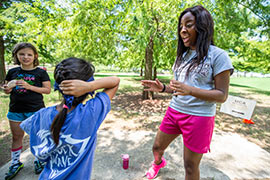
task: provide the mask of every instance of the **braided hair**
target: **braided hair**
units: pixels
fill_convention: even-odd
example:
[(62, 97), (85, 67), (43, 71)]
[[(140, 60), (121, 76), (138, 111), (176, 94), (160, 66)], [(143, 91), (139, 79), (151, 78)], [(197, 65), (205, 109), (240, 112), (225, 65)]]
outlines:
[(214, 45), (214, 38), (213, 40), (214, 32), (214, 23), (211, 15), (208, 11), (207, 9), (200, 5), (198, 5), (193, 7), (185, 9), (180, 15), (179, 17), (178, 26), (178, 46), (177, 50), (176, 67), (175, 65), (174, 71), (179, 67), (183, 60), (182, 56), (188, 49), (188, 47), (185, 47), (182, 39), (180, 35), (180, 32), (181, 20), (184, 15), (189, 12), (194, 16), (196, 21), (195, 24), (195, 29), (197, 33), (196, 46), (196, 52), (197, 56), (193, 59), (188, 69), (186, 77), (187, 76), (188, 76), (189, 71), (193, 69), (203, 62), (205, 57), (207, 57), (208, 51), (210, 45)]
[[(62, 81), (66, 80), (77, 79), (86, 81), (91, 77), (92, 77), (95, 71), (95, 70), (94, 66), (90, 63), (89, 63), (82, 59), (72, 57), (64, 60), (59, 63), (56, 67), (54, 71), (54, 76), (55, 82), (60, 85)], [(68, 109), (67, 108), (63, 108), (55, 117), (52, 123), (51, 127), (51, 131), (54, 142), (58, 145), (59, 141), (60, 132), (66, 118)], [(73, 101), (72, 102), (72, 106), (75, 107), (79, 104), (85, 100), (88, 95), (89, 94), (85, 94), (83, 95), (78, 97), (74, 97)], [(64, 104), (67, 104), (66, 99), (64, 99)]]

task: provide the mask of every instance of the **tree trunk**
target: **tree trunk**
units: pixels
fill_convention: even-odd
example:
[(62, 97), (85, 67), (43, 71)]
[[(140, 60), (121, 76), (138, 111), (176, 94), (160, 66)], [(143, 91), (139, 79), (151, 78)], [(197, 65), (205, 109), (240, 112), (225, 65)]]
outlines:
[(4, 53), (4, 41), (3, 36), (0, 36), (0, 84), (4, 83), (4, 81), (6, 74), (5, 66)]
[[(147, 48), (146, 46), (145, 55), (145, 64), (144, 79), (147, 80), (152, 80), (152, 71), (153, 55), (153, 37), (150, 37), (150, 38)], [(152, 92), (147, 91), (143, 91), (143, 95), (142, 98), (143, 100), (148, 99), (153, 99), (154, 97), (154, 93)]]
[(144, 60), (143, 58), (142, 63), (140, 69), (140, 77), (144, 76), (143, 75), (143, 70), (144, 64)]
[(155, 80), (157, 77), (157, 67), (155, 65), (154, 70), (154, 74), (153, 77), (154, 75), (153, 79)]

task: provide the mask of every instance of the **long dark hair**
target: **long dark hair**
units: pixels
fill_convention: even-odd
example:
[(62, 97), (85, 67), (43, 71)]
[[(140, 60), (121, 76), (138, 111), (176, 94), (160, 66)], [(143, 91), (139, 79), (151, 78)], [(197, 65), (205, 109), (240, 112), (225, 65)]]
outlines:
[(17, 56), (18, 51), (25, 48), (29, 48), (33, 50), (35, 58), (33, 63), (34, 67), (38, 66), (39, 64), (38, 58), (38, 54), (37, 50), (34, 45), (33, 45), (30, 43), (21, 42), (21, 43), (16, 44), (12, 52), (12, 56), (14, 61), (15, 66), (16, 64), (20, 65), (20, 63)]
[(176, 66), (174, 70), (178, 68), (181, 63), (183, 59), (182, 58), (183, 54), (188, 50), (188, 47), (185, 47), (182, 39), (180, 35), (180, 32), (181, 20), (184, 15), (189, 12), (195, 17), (195, 29), (197, 33), (196, 46), (196, 52), (197, 56), (193, 59), (188, 69), (187, 74), (192, 69), (199, 65), (199, 64), (203, 62), (205, 56), (206, 57), (207, 56), (209, 47), (211, 44), (214, 45), (214, 41), (213, 37), (214, 33), (214, 23), (211, 15), (208, 11), (207, 9), (200, 5), (198, 5), (193, 7), (185, 9), (180, 15), (179, 17), (178, 26), (178, 46), (177, 51)]
[[(59, 84), (63, 81), (66, 80), (77, 79), (86, 81), (91, 77), (92, 77), (95, 71), (95, 70), (94, 66), (90, 63), (89, 63), (82, 59), (76, 58), (69, 58), (60, 62), (56, 67), (54, 71), (54, 78), (57, 84)], [(52, 123), (51, 127), (51, 131), (54, 142), (58, 145), (59, 141), (60, 132), (66, 118), (68, 109), (67, 108), (63, 108), (55, 117)], [(79, 97), (74, 97), (74, 99), (71, 106), (75, 107), (79, 104), (85, 100), (88, 94), (85, 94)], [(64, 104), (66, 104), (66, 100), (64, 98)]]

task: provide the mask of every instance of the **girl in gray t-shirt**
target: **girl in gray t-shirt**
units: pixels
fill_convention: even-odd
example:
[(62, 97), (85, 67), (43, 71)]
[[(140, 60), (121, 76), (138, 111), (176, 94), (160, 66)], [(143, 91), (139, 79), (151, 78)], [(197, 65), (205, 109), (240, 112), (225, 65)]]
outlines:
[(179, 18), (178, 27), (178, 44), (176, 61), (173, 66), (174, 78), (167, 86), (156, 79), (155, 81), (147, 80), (142, 80), (142, 85), (150, 88), (145, 91), (165, 92), (174, 94), (167, 111), (157, 133), (153, 147), (154, 160), (151, 167), (146, 173), (147, 179), (152, 179), (156, 177), (160, 169), (166, 166), (166, 161), (163, 155), (169, 144), (182, 133), (184, 145), (184, 155), (185, 179), (200, 179), (199, 167), (202, 156), (210, 150), (210, 145), (212, 137), (217, 102), (222, 103), (227, 99), (229, 86), (229, 80), (233, 70), (233, 66), (227, 53), (223, 50), (215, 46), (213, 42), (214, 28), (214, 22), (209, 12), (202, 6), (198, 5), (187, 9), (182, 12)]

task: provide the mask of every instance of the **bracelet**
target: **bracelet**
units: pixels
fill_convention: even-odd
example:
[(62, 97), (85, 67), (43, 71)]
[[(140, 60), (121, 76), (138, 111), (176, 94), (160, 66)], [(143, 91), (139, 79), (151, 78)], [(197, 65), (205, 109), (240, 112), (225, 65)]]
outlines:
[(161, 92), (165, 92), (166, 88), (166, 86), (163, 82), (163, 88)]

